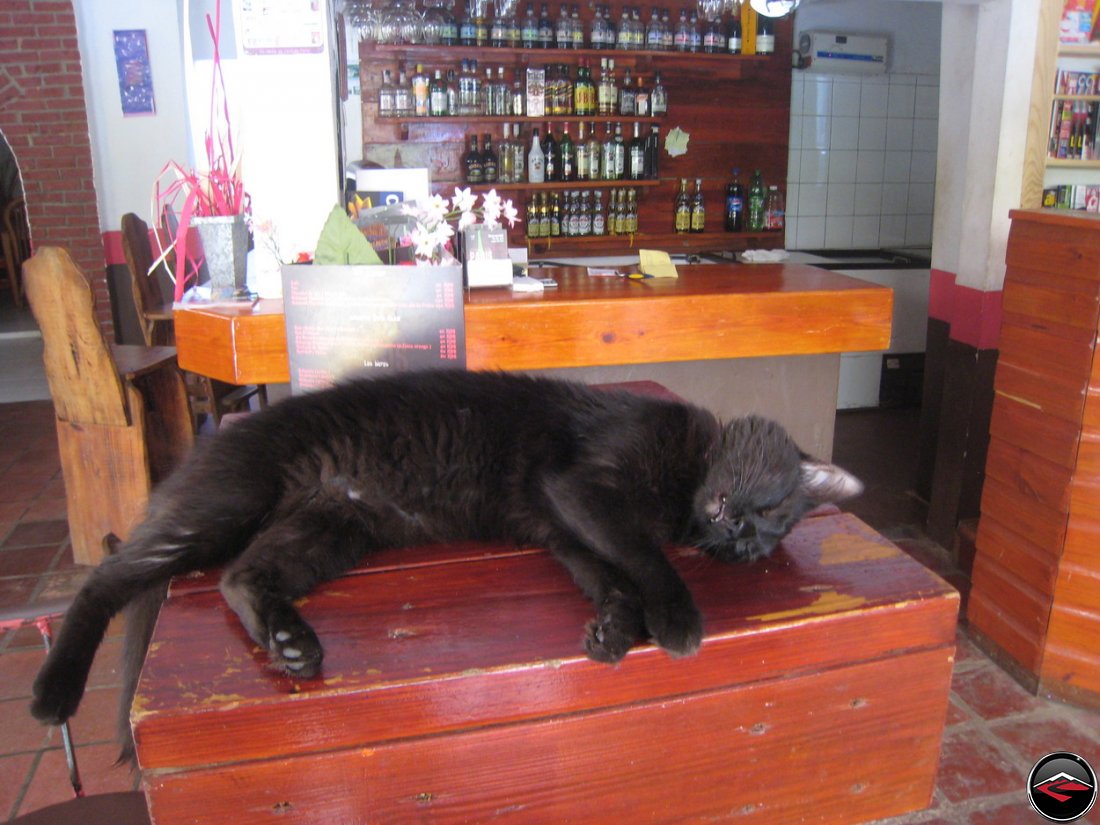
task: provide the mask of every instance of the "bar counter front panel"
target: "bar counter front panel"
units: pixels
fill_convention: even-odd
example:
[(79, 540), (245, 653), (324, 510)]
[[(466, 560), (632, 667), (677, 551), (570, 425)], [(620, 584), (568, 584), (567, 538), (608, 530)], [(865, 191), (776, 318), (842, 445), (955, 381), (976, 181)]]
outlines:
[[(510, 288), (468, 290), (464, 309), (468, 369), (542, 372), (589, 382), (652, 379), (725, 418), (757, 411), (783, 421), (805, 450), (830, 457), (840, 352), (884, 350), (890, 343), (892, 290), (812, 266), (779, 264), (702, 264), (679, 266), (679, 279), (632, 279), (588, 276), (586, 267), (541, 268), (538, 274), (555, 278), (560, 286), (541, 293), (513, 293)], [(180, 367), (234, 384), (289, 382), (285, 328), (281, 300), (262, 300), (253, 308), (186, 308), (174, 313)]]

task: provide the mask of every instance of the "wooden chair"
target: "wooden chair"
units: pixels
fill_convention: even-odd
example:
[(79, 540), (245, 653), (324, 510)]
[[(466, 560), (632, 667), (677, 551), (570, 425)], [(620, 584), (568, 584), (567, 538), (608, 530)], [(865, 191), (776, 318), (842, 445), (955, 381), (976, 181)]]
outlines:
[[(124, 256), (130, 273), (131, 291), (139, 323), (147, 346), (174, 344), (171, 302), (165, 303), (157, 284), (157, 271), (153, 268), (154, 257), (147, 223), (134, 213), (125, 213), (120, 221)], [(191, 373), (185, 373), (185, 381), (191, 408), (194, 429), (198, 431), (201, 416), (209, 416), (218, 427), (224, 415), (248, 409), (251, 397), (256, 396), (261, 407), (266, 406), (266, 387), (259, 385), (236, 386)]]
[(112, 533), (124, 538), (143, 514), (150, 488), (165, 477), (194, 444), (185, 388), (176, 364), (174, 348), (107, 344), (94, 316), (94, 298), (88, 280), (63, 249), (43, 246), (22, 267), (27, 296), (43, 337), (45, 370), (55, 410), (59, 447), (68, 505), (68, 517), (75, 561), (85, 564), (99, 563), (103, 555), (103, 538)]
[(0, 215), (0, 243), (9, 285), (13, 294), (16, 307), (22, 307), (23, 303), (20, 281), (21, 264), (30, 256), (30, 239), (25, 200), (21, 197), (8, 201)]

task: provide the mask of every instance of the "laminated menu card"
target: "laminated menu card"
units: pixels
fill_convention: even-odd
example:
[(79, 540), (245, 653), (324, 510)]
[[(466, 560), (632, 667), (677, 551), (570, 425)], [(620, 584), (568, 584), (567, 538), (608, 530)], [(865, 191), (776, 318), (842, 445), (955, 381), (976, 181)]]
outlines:
[(324, 388), (343, 378), (375, 372), (440, 367), (465, 368), (462, 266), (415, 267), (409, 266), (345, 266), (303, 265), (283, 267), (283, 298), (292, 393), (298, 393)]

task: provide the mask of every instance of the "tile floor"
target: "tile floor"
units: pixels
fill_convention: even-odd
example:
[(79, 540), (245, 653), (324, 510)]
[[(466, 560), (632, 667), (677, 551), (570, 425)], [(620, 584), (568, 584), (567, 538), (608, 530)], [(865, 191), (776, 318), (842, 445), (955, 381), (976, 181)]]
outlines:
[[(961, 631), (937, 789), (929, 809), (890, 820), (889, 824), (1009, 825), (1042, 821), (1028, 807), (1023, 784), (1033, 761), (1051, 750), (1074, 750), (1100, 769), (1100, 714), (1030, 696), (971, 644)], [(87, 571), (73, 564), (67, 538), (64, 499), (49, 401), (0, 402), (0, 608), (73, 592)], [(947, 553), (920, 534), (921, 503), (908, 494), (904, 468), (914, 466), (915, 412), (842, 413), (838, 418), (835, 458), (870, 481), (868, 492), (849, 508), (965, 590), (966, 577), (950, 567)], [(4, 819), (69, 797), (65, 766), (57, 732), (37, 725), (26, 712), (30, 686), (41, 657), (35, 632), (24, 630), (0, 635), (0, 816)], [(72, 724), (86, 790), (93, 793), (134, 788), (137, 780), (125, 769), (111, 766), (117, 751), (111, 734), (119, 679), (114, 667), (120, 642), (116, 630), (108, 639), (94, 669), (86, 698)]]

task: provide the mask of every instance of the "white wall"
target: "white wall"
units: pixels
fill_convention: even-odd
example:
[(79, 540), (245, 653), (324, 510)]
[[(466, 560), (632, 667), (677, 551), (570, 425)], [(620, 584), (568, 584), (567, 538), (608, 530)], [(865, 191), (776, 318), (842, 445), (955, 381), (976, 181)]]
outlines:
[[(177, 0), (74, 0), (92, 147), (95, 185), (102, 231), (118, 231), (122, 214), (132, 211), (149, 220), (153, 181), (169, 159), (186, 160), (188, 152), (187, 110), (182, 71), (180, 30), (177, 14)], [(146, 29), (156, 107), (154, 115), (123, 117), (113, 47), (113, 30)]]
[(940, 3), (918, 2), (886, 2), (882, 0), (804, 0), (795, 14), (795, 43), (803, 30), (824, 30), (855, 34), (886, 34), (889, 40), (888, 72), (916, 74), (937, 74), (939, 70), (940, 52)]

